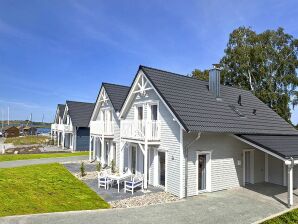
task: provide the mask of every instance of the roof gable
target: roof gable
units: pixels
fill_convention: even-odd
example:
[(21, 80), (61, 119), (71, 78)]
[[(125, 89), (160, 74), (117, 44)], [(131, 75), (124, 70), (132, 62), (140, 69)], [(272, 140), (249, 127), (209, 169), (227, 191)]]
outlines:
[(88, 127), (89, 123), (94, 107), (94, 103), (79, 102), (73, 101), (66, 101), (66, 109), (64, 114), (68, 113), (71, 119), (72, 123), (73, 126), (80, 127)]
[[(225, 132), (229, 133), (270, 134), (298, 134), (296, 130), (266, 105), (257, 98), (251, 92), (232, 87), (221, 85), (221, 101), (217, 100), (213, 94), (208, 91), (208, 82), (199, 80), (189, 77), (144, 66), (140, 66), (139, 70), (142, 70), (163, 99), (185, 128), (186, 131)], [(242, 107), (237, 104), (239, 95), (241, 95), (242, 101)], [(257, 111), (255, 116), (253, 113), (254, 108)], [(240, 112), (243, 116), (239, 116)]]
[(113, 108), (116, 112), (120, 111), (124, 102), (129, 91), (130, 87), (116, 84), (106, 83), (102, 83), (100, 90), (98, 94), (93, 113), (92, 114), (92, 119), (95, 119), (95, 115), (96, 116), (100, 106), (102, 105), (101, 103), (106, 101), (109, 100)]

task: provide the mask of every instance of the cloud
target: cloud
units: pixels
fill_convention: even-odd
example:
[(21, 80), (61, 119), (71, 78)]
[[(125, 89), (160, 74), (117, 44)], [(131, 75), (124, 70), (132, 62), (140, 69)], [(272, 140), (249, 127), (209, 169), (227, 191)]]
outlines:
[(7, 106), (11, 105), (15, 105), (17, 106), (26, 108), (31, 109), (42, 108), (42, 106), (35, 104), (23, 102), (6, 100), (0, 99), (0, 103), (7, 104)]

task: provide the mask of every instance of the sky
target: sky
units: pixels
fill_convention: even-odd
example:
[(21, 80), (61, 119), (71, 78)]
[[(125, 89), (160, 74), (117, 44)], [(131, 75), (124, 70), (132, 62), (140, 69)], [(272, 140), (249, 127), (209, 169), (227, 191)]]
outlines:
[[(240, 26), (249, 26), (257, 32), (281, 27), (298, 39), (298, 9), (296, 0), (283, 1), (279, 0), (266, 1), (256, 0), (198, 0), (176, 1), (152, 0), (148, 1), (142, 0), (111, 0), (107, 1), (95, 0), (42, 0), (0, 0), (0, 108), (6, 120), (9, 106), (11, 119), (29, 119), (31, 112), (34, 121), (41, 121), (44, 113), (44, 121), (53, 121), (57, 104), (70, 100), (89, 102), (95, 102), (102, 81), (126, 85), (130, 85), (140, 64), (189, 75), (194, 68), (209, 69), (213, 63), (218, 63), (223, 55), (230, 33)], [(295, 125), (298, 121), (298, 108), (293, 111), (292, 120)]]

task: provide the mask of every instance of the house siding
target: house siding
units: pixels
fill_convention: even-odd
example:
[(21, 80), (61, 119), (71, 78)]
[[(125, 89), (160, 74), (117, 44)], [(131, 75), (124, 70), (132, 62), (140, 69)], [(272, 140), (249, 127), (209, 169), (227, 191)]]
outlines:
[[(250, 148), (249, 146), (230, 136), (225, 134), (220, 134), (202, 133), (200, 139), (191, 145), (188, 152), (188, 196), (197, 195), (197, 174), (196, 159), (197, 151), (211, 151), (211, 191), (217, 191), (241, 186), (243, 177), (242, 162), (242, 150)], [(184, 146), (185, 146), (195, 139), (197, 135), (184, 133)], [(241, 161), (241, 165), (238, 165), (238, 160)]]
[(280, 185), (283, 185), (283, 161), (274, 157), (270, 155), (268, 155), (268, 180), (271, 184), (272, 183)]
[(265, 181), (265, 153), (259, 150), (254, 150), (254, 183), (261, 183)]
[[(109, 152), (109, 162), (108, 160), (109, 166), (112, 160), (113, 152), (112, 147), (113, 143), (116, 143), (116, 165), (117, 169), (119, 168), (120, 164), (120, 121), (116, 113), (110, 100), (109, 100), (104, 104), (106, 105), (101, 105), (100, 108), (95, 108), (96, 113), (94, 116), (96, 121), (100, 120), (100, 112), (103, 111), (108, 110), (112, 110), (113, 124), (114, 131), (114, 135), (112, 139), (105, 139), (105, 142), (109, 142), (110, 149)], [(99, 148), (97, 145), (101, 143), (99, 139), (101, 136), (97, 136), (98, 140), (99, 141), (96, 141), (96, 149), (99, 150), (101, 149), (99, 145)], [(99, 155), (99, 152), (96, 153)], [(104, 88), (103, 91), (105, 91)]]
[[(166, 178), (167, 186), (167, 191), (179, 197), (181, 192), (180, 179), (181, 175), (180, 174), (181, 157), (181, 153), (180, 141), (181, 143), (180, 134), (180, 126), (177, 121), (174, 120), (172, 115), (170, 112), (157, 95), (154, 90), (150, 90), (146, 92), (146, 97), (139, 96), (137, 100), (135, 97), (130, 101), (130, 107), (127, 112), (123, 117), (126, 120), (134, 120), (134, 107), (135, 103), (144, 103), (144, 119), (148, 118), (147, 117), (147, 109), (146, 102), (153, 101), (157, 101), (159, 104), (159, 114), (158, 114), (161, 125), (161, 132), (160, 145), (156, 146), (157, 150), (162, 150), (168, 152), (167, 161), (167, 170), (168, 170)], [(153, 162), (154, 154), (152, 149), (149, 149), (150, 157), (149, 165), (150, 173), (150, 184), (153, 184), (154, 166)]]
[(90, 128), (85, 128), (82, 127), (78, 128), (76, 135), (76, 147), (75, 151), (88, 151), (89, 149), (90, 130)]

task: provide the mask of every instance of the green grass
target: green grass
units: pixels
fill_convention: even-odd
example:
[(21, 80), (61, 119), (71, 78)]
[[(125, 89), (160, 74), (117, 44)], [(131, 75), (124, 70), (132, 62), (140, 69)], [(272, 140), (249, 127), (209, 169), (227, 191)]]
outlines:
[(0, 200), (1, 204), (0, 209), (0, 216), (4, 216), (41, 213), (56, 212), (79, 210), (86, 210), (110, 208), (109, 204), (102, 199), (84, 183), (77, 179), (61, 164), (54, 163), (52, 164), (36, 165), (13, 168), (0, 169)]
[(75, 156), (79, 156), (88, 155), (89, 152), (76, 152), (74, 153), (49, 153), (31, 154), (8, 154), (0, 155), (0, 162), (8, 161), (21, 160), (35, 159), (50, 158), (68, 157)]
[(282, 215), (277, 217), (264, 222), (261, 224), (294, 224), (298, 223), (298, 209), (295, 209)]
[(22, 136), (24, 137), (20, 137), (6, 138), (5, 143), (10, 143), (14, 145), (27, 145), (38, 144), (42, 144), (46, 143), (49, 139), (49, 137), (45, 136)]

